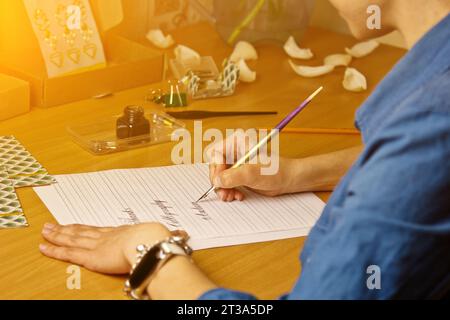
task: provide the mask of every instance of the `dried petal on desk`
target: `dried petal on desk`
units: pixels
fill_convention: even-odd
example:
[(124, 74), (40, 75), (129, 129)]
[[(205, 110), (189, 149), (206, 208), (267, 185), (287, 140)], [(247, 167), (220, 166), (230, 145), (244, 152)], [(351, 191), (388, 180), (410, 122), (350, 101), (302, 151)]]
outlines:
[(256, 72), (251, 70), (248, 66), (245, 60), (241, 59), (238, 64), (238, 69), (239, 67), (240, 73), (239, 80), (243, 82), (250, 83), (255, 81), (256, 79)]
[(170, 35), (165, 36), (161, 29), (153, 29), (148, 32), (146, 36), (149, 41), (155, 46), (161, 49), (166, 49), (174, 45), (176, 43), (175, 42), (172, 36)]
[(352, 60), (352, 56), (347, 54), (334, 54), (327, 56), (324, 60), (324, 65), (330, 65), (336, 67), (341, 66), (345, 66), (345, 67), (349, 66)]
[(298, 59), (308, 60), (313, 58), (315, 56), (314, 55), (310, 49), (303, 49), (299, 47), (293, 36), (290, 36), (286, 43), (285, 42), (284, 49), (285, 51), (291, 58)]
[(359, 43), (354, 46), (350, 49), (346, 48), (346, 52), (355, 58), (361, 58), (366, 56), (373, 52), (376, 48), (378, 48), (379, 44), (377, 41), (373, 40), (369, 40), (369, 41)]
[(290, 59), (289, 62), (293, 70), (299, 75), (303, 77), (307, 77), (308, 78), (321, 76), (329, 73), (333, 71), (335, 66), (329, 65), (320, 66), (316, 67), (304, 66), (294, 64)]
[(186, 64), (197, 65), (201, 63), (201, 57), (199, 53), (192, 49), (186, 46), (182, 45), (178, 45), (175, 49), (175, 54), (176, 60), (183, 64)]
[(367, 81), (365, 76), (357, 70), (353, 68), (347, 68), (345, 74), (343, 82), (343, 85), (346, 90), (354, 92), (359, 92), (367, 90)]
[(258, 58), (258, 54), (256, 50), (252, 44), (248, 42), (244, 41), (239, 41), (236, 45), (232, 54), (230, 57), (230, 61), (237, 63), (241, 60), (257, 60)]

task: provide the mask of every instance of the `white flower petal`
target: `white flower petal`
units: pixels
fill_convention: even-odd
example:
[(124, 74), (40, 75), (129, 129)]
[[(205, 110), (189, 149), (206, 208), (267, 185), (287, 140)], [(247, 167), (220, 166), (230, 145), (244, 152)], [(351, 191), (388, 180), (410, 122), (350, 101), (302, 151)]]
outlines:
[(184, 64), (190, 64), (197, 65), (201, 63), (201, 57), (199, 53), (198, 53), (194, 50), (186, 46), (182, 45), (178, 45), (175, 49), (175, 56), (177, 61)]
[(347, 54), (335, 54), (327, 56), (324, 60), (324, 65), (331, 65), (335, 67), (342, 66), (349, 66), (352, 60), (352, 56)]
[(367, 90), (367, 81), (364, 75), (357, 70), (353, 68), (347, 68), (345, 74), (343, 82), (343, 85), (346, 90), (354, 92), (359, 92)]
[(369, 40), (369, 41), (359, 43), (354, 46), (350, 49), (346, 48), (346, 52), (352, 56), (356, 58), (361, 58), (366, 56), (373, 52), (376, 48), (378, 48), (379, 44), (377, 41), (373, 40)]
[(153, 29), (148, 32), (146, 36), (149, 41), (154, 45), (159, 48), (164, 49), (168, 48), (174, 45), (176, 43), (175, 42), (172, 36), (170, 35), (165, 36), (161, 29)]
[(230, 61), (237, 63), (241, 60), (257, 60), (258, 58), (258, 54), (256, 50), (252, 44), (248, 42), (244, 41), (239, 41), (236, 45), (232, 54), (230, 57)]
[(303, 66), (294, 64), (290, 59), (289, 62), (293, 70), (299, 75), (303, 77), (308, 77), (308, 78), (321, 76), (331, 72), (334, 70), (334, 66), (330, 65), (319, 66), (317, 67)]
[(284, 48), (285, 52), (292, 58), (297, 59), (302, 59), (306, 60), (310, 59), (314, 57), (314, 55), (310, 49), (303, 49), (299, 47), (295, 40), (293, 36), (290, 36), (286, 43), (285, 42)]
[(248, 66), (245, 60), (241, 59), (238, 64), (239, 69), (240, 71), (240, 75), (239, 80), (243, 82), (248, 82), (246, 83), (254, 82), (256, 79), (256, 72), (251, 70)]

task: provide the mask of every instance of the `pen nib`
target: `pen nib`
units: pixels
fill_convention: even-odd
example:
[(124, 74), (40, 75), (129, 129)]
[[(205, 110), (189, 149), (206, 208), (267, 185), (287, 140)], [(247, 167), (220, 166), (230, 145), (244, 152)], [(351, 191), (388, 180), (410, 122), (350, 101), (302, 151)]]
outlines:
[(207, 194), (205, 194), (201, 196), (198, 200), (193, 203), (196, 204), (197, 204), (204, 199), (205, 199), (206, 195)]
[(209, 194), (215, 190), (215, 187), (214, 186), (212, 187), (203, 195), (194, 203), (197, 204), (201, 201), (209, 196)]

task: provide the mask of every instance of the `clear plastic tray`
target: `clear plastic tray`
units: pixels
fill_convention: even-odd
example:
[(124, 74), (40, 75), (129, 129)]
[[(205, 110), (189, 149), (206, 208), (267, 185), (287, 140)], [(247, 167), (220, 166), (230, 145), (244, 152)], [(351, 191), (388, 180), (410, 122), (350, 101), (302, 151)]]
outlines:
[(172, 72), (176, 79), (181, 80), (191, 71), (198, 75), (205, 80), (214, 80), (219, 77), (220, 73), (216, 64), (214, 60), (211, 56), (205, 56), (201, 58), (201, 62), (197, 65), (188, 64), (184, 64), (180, 62), (175, 59), (170, 60), (170, 65)]
[(185, 124), (166, 114), (162, 113), (146, 112), (145, 115), (151, 124), (150, 134), (124, 139), (118, 139), (116, 135), (116, 124), (121, 115), (112, 116), (88, 123), (83, 123), (73, 124), (67, 127), (68, 132), (74, 141), (86, 150), (95, 155), (101, 155), (119, 152), (163, 143), (171, 141), (172, 134), (175, 130), (185, 128)]

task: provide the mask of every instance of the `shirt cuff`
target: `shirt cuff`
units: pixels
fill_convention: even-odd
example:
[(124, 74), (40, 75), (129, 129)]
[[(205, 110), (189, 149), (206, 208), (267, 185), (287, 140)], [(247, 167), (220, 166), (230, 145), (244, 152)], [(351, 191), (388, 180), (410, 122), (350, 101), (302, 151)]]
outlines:
[(241, 292), (229, 290), (222, 288), (217, 288), (209, 291), (200, 296), (198, 300), (258, 300), (253, 295)]

